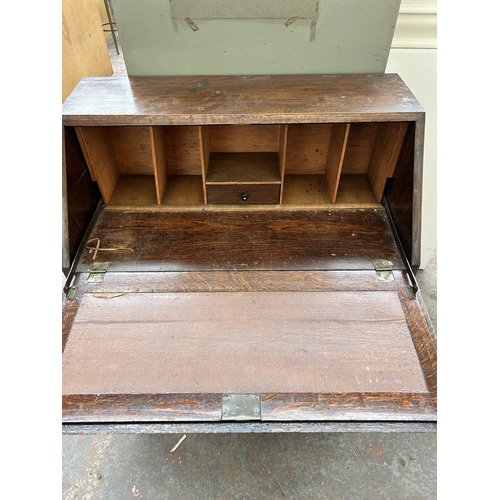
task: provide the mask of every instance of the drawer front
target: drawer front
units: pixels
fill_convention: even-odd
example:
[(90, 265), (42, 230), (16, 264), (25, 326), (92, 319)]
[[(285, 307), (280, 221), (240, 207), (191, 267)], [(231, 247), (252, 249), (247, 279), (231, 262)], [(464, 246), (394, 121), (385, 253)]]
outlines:
[(234, 184), (212, 185), (207, 185), (207, 199), (208, 203), (221, 204), (236, 204), (241, 205), (250, 204), (279, 204), (280, 200), (280, 184)]

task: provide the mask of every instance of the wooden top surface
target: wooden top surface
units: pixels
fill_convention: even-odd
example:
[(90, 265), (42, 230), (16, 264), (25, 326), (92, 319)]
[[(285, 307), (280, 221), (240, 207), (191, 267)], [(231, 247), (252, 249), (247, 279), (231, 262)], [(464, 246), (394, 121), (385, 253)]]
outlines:
[(63, 105), (63, 124), (75, 126), (120, 125), (168, 125), (316, 123), (416, 120), (423, 114), (424, 110), (398, 75), (394, 74), (361, 74), (357, 75), (309, 75), (178, 77), (84, 77)]

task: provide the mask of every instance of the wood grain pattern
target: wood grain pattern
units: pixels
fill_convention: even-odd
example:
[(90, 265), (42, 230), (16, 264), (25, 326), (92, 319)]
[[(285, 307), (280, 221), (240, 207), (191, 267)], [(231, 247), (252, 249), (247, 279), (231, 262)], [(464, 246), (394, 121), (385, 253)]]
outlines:
[(63, 258), (62, 267), (64, 272), (68, 272), (75, 257), (80, 243), (84, 236), (96, 210), (100, 199), (99, 191), (92, 179), (84, 158), (77, 136), (73, 127), (63, 127), (62, 132), (63, 159), (62, 164), (62, 198), (63, 202), (62, 213), (62, 252)]
[(280, 125), (279, 150), (279, 157), (280, 179), (281, 183), (280, 192), (280, 203), (282, 203), (283, 197), (283, 189), (284, 179), (285, 173), (286, 159), (288, 144), (288, 125)]
[(166, 150), (169, 175), (202, 175), (202, 169), (200, 159), (200, 148), (201, 142), (199, 136), (199, 129), (195, 126), (171, 126), (163, 128), (166, 138)]
[[(378, 279), (375, 271), (247, 271), (169, 272), (156, 272), (152, 273), (130, 272), (125, 273), (108, 271), (104, 283), (87, 283), (85, 288), (89, 293), (96, 294), (122, 293), (201, 292), (286, 291), (380, 291), (399, 290), (395, 281), (387, 281)], [(399, 276), (400, 271), (394, 271), (395, 276)]]
[(309, 75), (178, 77), (87, 78), (82, 80), (63, 105), (63, 124), (70, 125), (166, 125), (245, 124), (330, 123), (343, 122), (412, 121), (422, 115), (423, 109), (401, 79), (395, 74), (357, 75)]
[(157, 203), (161, 205), (168, 182), (169, 168), (167, 161), (167, 154), (166, 135), (161, 127), (150, 127), (150, 139), (152, 146), (152, 159), (155, 183)]
[[(369, 428), (373, 425), (401, 430), (416, 425), (435, 430), (437, 399), (437, 356), (435, 335), (420, 293), (411, 301), (404, 288), (410, 282), (380, 199), (384, 196), (412, 266), (419, 262), (424, 112), (398, 75), (289, 75), (274, 77), (156, 77), (84, 79), (63, 106), (64, 137), (70, 138), (62, 153), (66, 161), (63, 194), (68, 212), (75, 201), (68, 198), (80, 182), (89, 187), (97, 179), (106, 204), (89, 236), (101, 239), (101, 247), (131, 247), (135, 252), (102, 252), (96, 260), (111, 262), (103, 283), (86, 283), (93, 256), (85, 251), (78, 262), (75, 299), (63, 299), (63, 419), (68, 429), (155, 432), (201, 428), (205, 432), (267, 429), (271, 432)], [(246, 206), (207, 204), (211, 186), (209, 156), (216, 153), (275, 153), (276, 205)], [(262, 423), (220, 423), (222, 394), (252, 392), (262, 395)], [(394, 281), (378, 280), (372, 260), (382, 258), (394, 262)], [(242, 176), (215, 181), (215, 187), (246, 188)]]
[(294, 174), (312, 175), (325, 174), (326, 170), (328, 154), (332, 131), (332, 124), (289, 124), (288, 129), (287, 152), (287, 160), (285, 166), (285, 174), (289, 175)]
[(377, 421), (436, 421), (436, 409), (429, 394), (423, 393), (414, 394), (410, 393), (377, 392), (353, 393), (317, 394), (271, 394), (262, 396), (261, 415), (263, 421), (303, 421), (312, 420), (343, 421)]
[(222, 422), (188, 423), (131, 423), (111, 424), (107, 423), (95, 424), (62, 424), (62, 433), (66, 435), (130, 434), (167, 434), (234, 433), (334, 433), (357, 433), (362, 432), (375, 433), (437, 433), (437, 426), (435, 422), (306, 422), (252, 422)]
[[(420, 296), (418, 301), (409, 301), (403, 286), (409, 283), (405, 272), (395, 271), (395, 282), (379, 282), (379, 286), (387, 286), (397, 294), (407, 317), (409, 332), (425, 378), (425, 391), (420, 393), (368, 392), (308, 394), (304, 393), (264, 395), (262, 401), (263, 419), (292, 421), (303, 429), (327, 429), (320, 424), (311, 426), (305, 421), (339, 421), (337, 430), (369, 429), (371, 425), (380, 426), (381, 430), (391, 429), (391, 421), (401, 431), (406, 428), (403, 422), (411, 426), (418, 422), (423, 423), (421, 429), (435, 431), (435, 424), (425, 424), (436, 420), (436, 372), (435, 339)], [(120, 427), (115, 427), (117, 422), (123, 422), (127, 429), (146, 430), (152, 421), (157, 423), (156, 431), (171, 429), (165, 422), (214, 421), (220, 420), (220, 403), (222, 394), (178, 394), (166, 394), (66, 395), (63, 399), (63, 422), (91, 423), (90, 429), (114, 432), (119, 432)], [(279, 289), (283, 281), (293, 288), (302, 280), (302, 289), (333, 286), (342, 288), (342, 284), (348, 282), (331, 277), (340, 275), (332, 272), (310, 273), (261, 273), (268, 276), (268, 284), (260, 285), (258, 272), (254, 279), (245, 280), (248, 272), (232, 273), (234, 279), (225, 281), (223, 272), (214, 281), (211, 274), (181, 273), (171, 279), (171, 290), (210, 290), (212, 286), (227, 290), (270, 288), (274, 284)], [(63, 340), (68, 338), (82, 295), (93, 293), (99, 288), (105, 291), (117, 290), (116, 285), (138, 287), (141, 291), (160, 290), (165, 284), (162, 278), (141, 273), (129, 282), (127, 273), (111, 273), (102, 284), (86, 284), (84, 275), (77, 275), (78, 291), (74, 301), (65, 301), (64, 330)], [(289, 428), (280, 423), (249, 422), (241, 424), (223, 424), (236, 428), (258, 431), (260, 424), (276, 426), (276, 433)], [(370, 285), (370, 273), (361, 273), (361, 282)], [(217, 427), (201, 425), (205, 432), (216, 432)], [(100, 298), (95, 300), (116, 300)]]
[(219, 125), (219, 126), (209, 126), (209, 142), (210, 152), (217, 153), (243, 153), (278, 152), (279, 146), (279, 126), (275, 125), (251, 125), (229, 126)]
[(391, 213), (406, 255), (414, 269), (418, 269), (420, 262), (420, 255), (422, 204), (423, 140), (424, 136), (424, 116), (415, 123), (409, 124), (392, 179), (388, 179), (384, 195)]
[(280, 191), (281, 187), (280, 183), (272, 183), (268, 184), (258, 183), (234, 183), (230, 184), (207, 184), (207, 200), (209, 204), (234, 205), (239, 205), (243, 206), (254, 205), (263, 205), (267, 204), (275, 206), (279, 204)]
[(371, 123), (362, 123), (352, 122), (350, 125), (349, 135), (343, 165), (342, 174), (367, 174), (368, 168), (370, 161), (377, 134), (379, 123), (375, 122)]
[(343, 210), (353, 208), (360, 210), (369, 209), (378, 209), (381, 205), (376, 199), (370, 184), (366, 176), (360, 175), (341, 175), (339, 181), (335, 203), (332, 204), (328, 192), (328, 183), (326, 175), (285, 175), (283, 191), (283, 208), (290, 209), (294, 207), (298, 207), (321, 210)]
[(200, 157), (202, 173), (203, 190), (204, 194), (204, 199), (205, 205), (207, 202), (206, 183), (206, 179), (209, 166), (210, 153), (209, 142), (209, 133), (207, 127), (198, 127), (199, 132), (200, 152)]
[(260, 184), (280, 184), (281, 178), (279, 164), (279, 153), (240, 153), (212, 153), (210, 156), (209, 168), (206, 179), (206, 184), (247, 184), (251, 183)]
[(109, 202), (120, 177), (119, 167), (112, 147), (108, 129), (100, 127), (77, 127), (76, 130), (86, 161), (93, 178), (97, 181), (102, 196), (105, 203)]
[[(254, 211), (228, 212), (224, 210), (188, 213), (120, 212), (102, 211), (90, 236), (100, 238), (102, 247), (132, 247), (134, 252), (116, 252), (98, 257), (110, 262), (110, 270), (142, 271), (225, 270), (320, 270), (373, 269), (373, 259), (384, 258), (393, 262), (395, 268), (404, 268), (397, 249), (385, 213), (382, 209), (372, 209), (359, 212), (351, 210), (323, 211)], [(84, 253), (79, 270), (85, 271), (91, 264), (91, 254)]]
[(108, 127), (107, 129), (118, 168), (121, 175), (154, 175), (152, 132), (151, 127)]
[(63, 357), (63, 390), (66, 394), (232, 393), (269, 393), (418, 392), (425, 392), (426, 388), (396, 291), (381, 292), (267, 292), (154, 294), (124, 294), (107, 300), (87, 293), (82, 300)]
[(62, 418), (63, 422), (114, 422), (143, 421), (157, 422), (182, 421), (219, 421), (221, 416), (221, 396), (213, 394), (149, 394), (145, 395), (127, 394), (112, 395), (99, 394), (78, 395), (63, 395), (62, 408), (63, 406)]
[(339, 184), (343, 163), (344, 156), (349, 134), (350, 124), (333, 124), (332, 128), (327, 160), (326, 173), (328, 184), (328, 188), (329, 198), (332, 203), (336, 202)]
[[(161, 207), (165, 207), (169, 209), (185, 209), (186, 206), (198, 209), (202, 209), (205, 205), (203, 179), (201, 175), (170, 175), (168, 181), (168, 185), (162, 203)], [(122, 205), (121, 210), (127, 210), (128, 206)]]
[(105, 297), (119, 293), (155, 293), (204, 292), (283, 291), (394, 291), (399, 290), (399, 282), (404, 280), (404, 272), (394, 271), (395, 281), (384, 281), (377, 278), (375, 271), (245, 271), (177, 272), (107, 272), (105, 280), (101, 283), (87, 283), (88, 273), (76, 273), (75, 280), (76, 294), (74, 300), (63, 300), (63, 350), (72, 327), (73, 321), (84, 293), (89, 293)]
[(379, 124), (377, 136), (372, 155), (368, 169), (368, 177), (371, 183), (376, 199), (380, 202), (382, 198), (387, 178), (392, 177), (407, 127), (408, 123), (383, 123)]
[(125, 207), (130, 210), (136, 208), (146, 208), (157, 205), (157, 195), (154, 175), (132, 175), (130, 176), (120, 176), (112, 195), (108, 202), (108, 207)]
[(108, 51), (99, 14), (94, 2), (77, 2), (70, 0), (63, 0), (62, 7), (62, 102), (66, 99), (77, 85), (83, 76), (106, 76), (114, 74)]

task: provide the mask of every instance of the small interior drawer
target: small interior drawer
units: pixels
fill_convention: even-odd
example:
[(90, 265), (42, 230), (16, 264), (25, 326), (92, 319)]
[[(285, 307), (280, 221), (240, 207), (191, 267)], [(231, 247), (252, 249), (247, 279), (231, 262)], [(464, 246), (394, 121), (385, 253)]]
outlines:
[(217, 204), (279, 204), (280, 200), (280, 184), (238, 184), (221, 184), (207, 185), (207, 202)]

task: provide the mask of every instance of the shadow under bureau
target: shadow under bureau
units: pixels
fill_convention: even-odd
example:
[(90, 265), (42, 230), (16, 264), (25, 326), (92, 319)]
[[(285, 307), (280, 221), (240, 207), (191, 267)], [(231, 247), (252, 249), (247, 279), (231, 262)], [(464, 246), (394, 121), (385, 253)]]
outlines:
[(63, 269), (67, 276), (63, 300), (62, 415), (64, 432), (247, 432), (383, 430), (436, 430), (436, 338), (414, 275), (420, 263), (420, 232), (424, 111), (397, 74), (352, 75), (84, 78), (63, 105)]

